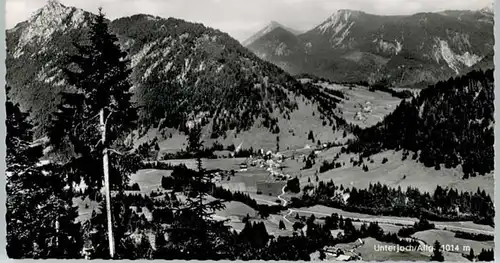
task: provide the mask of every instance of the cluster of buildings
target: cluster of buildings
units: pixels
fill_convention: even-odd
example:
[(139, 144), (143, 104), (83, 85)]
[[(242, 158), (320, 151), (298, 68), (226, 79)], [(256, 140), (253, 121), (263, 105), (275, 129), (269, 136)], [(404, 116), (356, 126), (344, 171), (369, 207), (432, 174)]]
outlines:
[(256, 158), (252, 156), (247, 159), (246, 162), (240, 165), (240, 171), (247, 171), (249, 165), (253, 167), (265, 168), (270, 174), (271, 178), (278, 181), (282, 181), (290, 179), (292, 175), (282, 173), (281, 170), (284, 166), (284, 162), (285, 158), (282, 154), (278, 153), (274, 153), (269, 151), (260, 157)]
[(367, 101), (366, 100), (365, 106), (364, 106), (360, 104), (361, 111), (356, 112), (356, 114), (354, 118), (359, 121), (363, 121), (367, 119), (366, 115), (369, 114), (371, 114), (373, 110), (371, 106), (371, 102)]
[[(356, 253), (355, 249), (360, 246), (364, 245), (364, 241), (361, 239), (357, 239), (359, 240), (355, 241), (351, 248), (339, 248), (332, 246), (324, 247), (323, 250), (325, 256), (324, 261), (335, 261), (339, 262), (354, 261), (358, 261), (362, 260), (360, 254)], [(311, 255), (311, 260), (320, 260), (318, 252)]]

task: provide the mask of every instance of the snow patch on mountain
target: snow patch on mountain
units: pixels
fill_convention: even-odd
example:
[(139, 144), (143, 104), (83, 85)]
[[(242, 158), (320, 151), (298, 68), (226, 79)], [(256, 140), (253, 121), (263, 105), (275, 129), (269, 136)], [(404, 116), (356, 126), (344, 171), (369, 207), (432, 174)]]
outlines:
[(402, 48), (402, 43), (397, 40), (398, 39), (394, 40), (394, 43), (385, 41), (382, 39), (376, 39), (372, 42), (377, 43), (378, 43), (377, 49), (380, 51), (387, 53), (391, 53), (397, 55), (401, 52)]
[(457, 55), (457, 59), (461, 62), (468, 67), (470, 67), (474, 65), (479, 62), (482, 58), (474, 54), (470, 54), (468, 51), (461, 55)]
[(313, 43), (309, 42), (305, 44), (305, 50), (306, 54), (310, 54), (312, 50), (312, 44)]
[(290, 51), (285, 43), (281, 42), (276, 48), (275, 51), (275, 55), (280, 56), (288, 56), (290, 53)]
[(337, 46), (341, 44), (349, 33), (351, 28), (355, 23), (356, 22), (351, 22), (348, 27), (344, 30), (340, 36), (336, 37), (336, 34), (334, 34), (334, 37), (333, 35), (330, 41), (332, 42), (336, 42), (334, 44), (334, 46)]
[(439, 44), (439, 49), (441, 57), (445, 60), (449, 67), (450, 68), (455, 71), (457, 75), (460, 73), (460, 69), (465, 65), (465, 66), (469, 67), (479, 62), (482, 58), (474, 54), (472, 54), (467, 51), (463, 54), (455, 54), (449, 46), (448, 42), (437, 38), (436, 40)]

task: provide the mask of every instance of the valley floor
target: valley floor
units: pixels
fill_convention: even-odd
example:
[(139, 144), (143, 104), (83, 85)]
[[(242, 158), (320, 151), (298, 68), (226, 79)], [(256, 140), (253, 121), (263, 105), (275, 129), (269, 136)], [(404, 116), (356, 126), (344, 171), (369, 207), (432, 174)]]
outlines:
[[(368, 169), (353, 165), (351, 160), (357, 160), (359, 156), (351, 154), (340, 154), (342, 146), (321, 150), (317, 149), (318, 141), (344, 143), (351, 135), (340, 130), (333, 133), (331, 127), (322, 125), (321, 120), (313, 113), (317, 110), (298, 99), (300, 111), (293, 113), (289, 122), (279, 123), (283, 130), (277, 135), (271, 134), (260, 127), (254, 127), (250, 130), (236, 135), (231, 133), (222, 141), (208, 139), (206, 135), (202, 139), (208, 147), (216, 141), (227, 147), (231, 144), (245, 148), (271, 150), (276, 157), (277, 144), (280, 148), (279, 153), (285, 160), (270, 164), (265, 162), (243, 168), (242, 164), (248, 164), (253, 160), (248, 158), (233, 158), (203, 159), (203, 168), (209, 170), (234, 171), (234, 175), (217, 179), (216, 185), (232, 192), (240, 192), (246, 194), (258, 204), (286, 207), (284, 211), (272, 215), (263, 220), (256, 209), (237, 201), (224, 202), (225, 208), (214, 215), (216, 220), (225, 220), (230, 227), (238, 232), (245, 228), (244, 217), (249, 218), (250, 222), (263, 222), (269, 234), (277, 236), (290, 236), (294, 234), (293, 227), (298, 217), (315, 215), (317, 221), (322, 221), (333, 213), (352, 219), (355, 227), (359, 229), (363, 223), (377, 222), (386, 233), (397, 233), (401, 228), (411, 226), (420, 219), (407, 217), (379, 216), (350, 212), (318, 204), (310, 207), (286, 208), (292, 198), (301, 195), (283, 191), (288, 179), (298, 177), (301, 189), (308, 185), (315, 187), (321, 182), (331, 182), (351, 188), (366, 189), (371, 184), (381, 183), (391, 188), (400, 188), (404, 191), (409, 187), (417, 188), (422, 192), (433, 193), (436, 187), (453, 188), (459, 191), (475, 192), (479, 189), (494, 197), (494, 179), (492, 173), (463, 180), (461, 167), (449, 169), (444, 167), (438, 170), (433, 167), (429, 168), (412, 159), (412, 152), (405, 160), (401, 151), (386, 151), (372, 156), (364, 161)], [(348, 122), (363, 127), (371, 126), (377, 123), (396, 108), (401, 101), (387, 93), (377, 91), (373, 92), (363, 87), (348, 87), (332, 84), (322, 83), (323, 88), (341, 91), (347, 96), (339, 105), (339, 111)], [(435, 229), (418, 232), (412, 235), (413, 239), (430, 246), (437, 240), (444, 245), (458, 245), (461, 251), (444, 251), (445, 260), (456, 261), (466, 260), (460, 253), (468, 254), (468, 247), (479, 253), (483, 249), (490, 249), (494, 247), (493, 241), (478, 241), (455, 238), (453, 230), (476, 234), (493, 235), (494, 228), (464, 220), (463, 222), (434, 222)], [(378, 241), (372, 238), (366, 238), (360, 243), (339, 244), (336, 248), (355, 253), (364, 260), (410, 260), (429, 261), (431, 252), (378, 252), (374, 250), (375, 246), (394, 245)], [(162, 177), (171, 175), (172, 171), (165, 170), (145, 169), (139, 171), (131, 177), (131, 184), (138, 183), (141, 194), (148, 194), (154, 191), (162, 191), (161, 182)], [(186, 137), (173, 130), (165, 130), (164, 136), (169, 137), (159, 141), (160, 152), (159, 159), (165, 153), (174, 153), (186, 147)], [(159, 161), (173, 166), (184, 164), (187, 168), (197, 170), (197, 165), (195, 159), (180, 159)], [(86, 220), (97, 206), (87, 201), (80, 201), (80, 220)], [(320, 168), (324, 161), (330, 162), (338, 155), (336, 162), (343, 163), (341, 167), (320, 173)], [(304, 159), (313, 152), (317, 155), (311, 168), (305, 169)], [(152, 129), (136, 143), (148, 141), (159, 134), (157, 130)], [(314, 131), (315, 140), (306, 139), (309, 131)], [(285, 177), (278, 180), (270, 175), (275, 173)], [(218, 156), (227, 156), (229, 151), (217, 152)], [(334, 230), (332, 236), (339, 234), (343, 230)], [(148, 210), (143, 208), (143, 213), (148, 217)], [(280, 229), (280, 222), (284, 223), (285, 229)], [(336, 259), (327, 252), (327, 258)], [(308, 125), (304, 125), (303, 120), (307, 120)]]
[[(338, 147), (318, 153), (316, 163), (311, 169), (303, 170), (301, 154), (307, 155), (311, 150), (303, 151), (295, 156), (295, 160), (287, 159), (282, 164), (284, 168), (281, 173), (299, 177), (301, 187), (310, 184), (315, 185), (322, 181), (329, 181), (351, 187), (367, 188), (370, 183), (382, 182), (392, 187), (401, 186), (402, 190), (408, 186), (417, 187), (421, 190), (432, 192), (438, 185), (451, 187), (464, 191), (476, 191), (478, 187), (486, 190), (487, 194), (493, 195), (493, 176), (489, 175), (462, 180), (459, 169), (442, 169), (437, 171), (433, 168), (426, 168), (410, 159), (401, 161), (402, 156), (400, 152), (389, 151), (371, 157), (374, 162), (368, 164), (369, 172), (364, 172), (361, 167), (352, 167), (349, 155), (341, 155), (338, 160), (347, 163), (344, 167), (317, 174), (318, 182), (315, 175), (323, 160), (331, 160), (339, 151)], [(264, 222), (268, 233), (277, 236), (292, 236), (296, 215), (310, 217), (313, 213), (319, 222), (334, 213), (353, 220), (355, 227), (360, 228), (362, 223), (378, 222), (381, 228), (387, 233), (396, 233), (401, 227), (413, 225), (419, 219), (406, 217), (378, 216), (350, 212), (320, 205), (298, 208), (290, 208), (278, 214), (272, 214), (266, 219), (261, 218), (256, 210), (240, 202), (225, 202), (225, 209), (216, 212), (215, 219), (226, 220), (229, 226), (239, 232), (244, 226), (243, 219), (248, 215), (251, 222)], [(217, 185), (234, 192), (239, 191), (247, 194), (258, 203), (270, 205), (285, 205), (295, 194), (285, 193), (282, 188), (286, 185), (286, 181), (269, 188), (269, 193), (259, 193), (256, 183), (271, 179), (270, 172), (264, 167), (252, 166), (240, 171), (240, 165), (246, 162), (248, 158), (228, 158), (226, 159), (203, 159), (203, 165), (206, 170), (219, 169), (227, 171), (235, 170), (235, 176), (220, 180)], [(476, 251), (493, 248), (493, 242), (488, 241), (484, 242), (455, 238), (453, 231), (460, 231), (479, 234), (493, 235), (494, 230), (491, 226), (480, 225), (470, 222), (434, 222), (436, 229), (416, 233), (412, 237), (431, 246), (436, 239), (443, 244), (453, 244), (464, 248), (468, 246)], [(402, 253), (374, 252), (374, 245), (383, 243), (367, 238), (362, 246), (350, 249), (361, 255), (364, 260), (395, 260), (399, 259), (410, 260), (428, 260), (430, 253), (408, 252)], [(153, 191), (162, 191), (161, 180), (163, 176), (169, 177), (173, 171), (166, 170), (144, 169), (139, 171), (131, 177), (131, 184), (138, 183), (141, 194), (149, 194)], [(89, 201), (76, 200), (79, 204), (80, 220), (83, 221), (89, 218), (93, 209), (98, 209), (97, 204)], [(192, 169), (196, 169), (195, 159), (161, 161), (174, 165), (183, 164)], [(446, 260), (465, 260), (458, 251), (444, 252)], [(143, 207), (143, 212), (147, 218), (152, 215)], [(280, 220), (284, 222), (286, 229), (279, 229)], [(290, 157), (293, 153), (289, 151), (283, 154)], [(382, 158), (388, 158), (387, 162), (382, 165)], [(342, 245), (349, 248), (349, 243)]]

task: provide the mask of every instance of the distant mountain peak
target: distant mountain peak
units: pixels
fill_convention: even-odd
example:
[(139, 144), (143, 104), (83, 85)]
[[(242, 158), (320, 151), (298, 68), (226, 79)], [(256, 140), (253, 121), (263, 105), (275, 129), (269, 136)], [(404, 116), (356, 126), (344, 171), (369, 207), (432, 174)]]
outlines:
[(281, 28), (290, 32), (296, 35), (303, 33), (297, 30), (291, 29), (284, 26), (280, 23), (276, 21), (270, 21), (266, 26), (255, 34), (251, 36), (251, 37), (244, 41), (242, 43), (243, 46), (248, 46), (260, 38), (276, 29), (277, 28)]
[(45, 7), (52, 8), (65, 8), (65, 6), (64, 5), (59, 2), (61, 1), (55, 0), (48, 0), (46, 5), (45, 6)]
[(334, 13), (324, 22), (317, 27), (323, 34), (331, 33), (333, 38), (338, 35), (343, 31), (348, 30), (356, 22), (352, 21), (360, 15), (365, 13), (364, 12), (355, 10), (345, 9), (340, 9)]
[(48, 0), (46, 5), (42, 8), (50, 8), (54, 9), (55, 7), (55, 9), (60, 8), (68, 8), (62, 4), (59, 0)]
[(40, 44), (49, 39), (56, 32), (61, 32), (71, 28), (78, 28), (85, 24), (86, 18), (86, 12), (81, 9), (73, 7), (68, 7), (62, 4), (57, 0), (49, 0), (46, 5), (34, 12), (32, 16), (28, 19), (27, 23), (19, 23), (13, 30), (20, 30), (21, 33), (14, 57), (22, 55), (22, 50), (27, 44), (36, 42), (36, 43)]
[(39, 16), (50, 17), (54, 17), (63, 16), (67, 14), (68, 12), (72, 10), (72, 8), (71, 7), (67, 7), (59, 2), (58, 0), (48, 0), (46, 5), (39, 9), (31, 16), (30, 20), (36, 20)]
[(267, 25), (270, 26), (278, 26), (282, 27), (282, 26), (279, 22), (272, 20), (274, 21), (272, 21)]
[[(365, 81), (369, 83), (386, 82), (390, 85), (411, 86), (427, 85), (462, 73), (493, 50), (493, 13), (481, 12), (477, 10), (451, 10), (438, 13), (426, 12), (409, 15), (382, 15), (347, 9), (337, 10), (312, 29), (296, 38), (286, 34), (281, 34), (277, 30), (251, 45), (247, 47), (260, 57), (281, 67), (291, 74), (309, 73), (337, 82), (354, 82)], [(487, 59), (481, 64), (492, 65), (492, 59)], [(438, 29), (429, 30), (431, 26)]]

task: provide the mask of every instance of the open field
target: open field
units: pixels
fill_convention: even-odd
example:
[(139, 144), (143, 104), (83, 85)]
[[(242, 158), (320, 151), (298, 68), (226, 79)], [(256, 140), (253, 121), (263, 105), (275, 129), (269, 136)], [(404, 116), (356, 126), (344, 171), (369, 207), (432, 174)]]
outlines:
[(220, 185), (226, 189), (233, 191), (247, 192), (256, 193), (257, 191), (257, 187), (256, 182), (261, 181), (270, 180), (269, 172), (268, 172), (261, 168), (250, 167), (248, 171), (244, 172), (237, 172), (235, 176), (231, 177), (229, 181), (224, 180), (217, 184)]
[[(254, 221), (259, 222), (263, 221), (265, 225), (268, 233), (271, 235), (278, 236), (292, 236), (293, 232), (293, 229), (292, 225), (283, 220), (281, 216), (277, 215), (270, 215), (269, 218), (265, 219), (266, 220), (262, 219), (251, 220), (252, 223)], [(284, 230), (279, 229), (279, 221), (282, 219), (285, 225), (286, 229)]]
[[(492, 194), (492, 183), (487, 183), (492, 177), (477, 177), (466, 180), (459, 179), (456, 169), (442, 169), (438, 171), (426, 168), (412, 160), (401, 161), (401, 152), (388, 151), (371, 157), (375, 163), (367, 163), (371, 170), (367, 172), (362, 171), (360, 167), (349, 167), (350, 164), (345, 167), (329, 171), (319, 175), (319, 179), (323, 181), (333, 180), (337, 184), (362, 188), (368, 187), (369, 183), (375, 183), (380, 182), (385, 183), (392, 187), (400, 186), (404, 190), (407, 186), (418, 187), (423, 191), (433, 191), (437, 185), (456, 187), (460, 190), (475, 191), (478, 186), (485, 189), (487, 193)], [(271, 205), (276, 204), (277, 197), (281, 192), (278, 186), (273, 196), (256, 194), (256, 182), (269, 179), (269, 173), (260, 167), (249, 167), (248, 171), (238, 172), (239, 165), (245, 158), (238, 159), (224, 159), (204, 160), (204, 167), (208, 169), (220, 168), (226, 170), (237, 170), (235, 176), (217, 183), (221, 186), (232, 191), (238, 191), (247, 193), (259, 203)], [(407, 225), (415, 223), (417, 218), (380, 217), (375, 218), (369, 215), (348, 212), (337, 209), (318, 206), (310, 208), (301, 208), (301, 214), (331, 215), (333, 212), (341, 214), (345, 217), (357, 218), (367, 221), (376, 221), (380, 223), (389, 223), (394, 226), (385, 226), (388, 231), (392, 232), (398, 229), (394, 224), (402, 224)], [(131, 183), (138, 182), (141, 188), (141, 192), (156, 190), (160, 185), (162, 176), (171, 174), (167, 171), (142, 170), (132, 177)], [(436, 223), (437, 228), (446, 228), (452, 230), (481, 232), (487, 234), (494, 230), (490, 226), (478, 225), (471, 222), (447, 222), (445, 223)], [(294, 170), (304, 174), (300, 179), (302, 187), (307, 184), (307, 172), (314, 173), (315, 168), (304, 171), (300, 171), (301, 162), (289, 159), (284, 162), (288, 167), (284, 168), (285, 173)], [(337, 148), (320, 153), (316, 165), (320, 162), (321, 158), (330, 158), (339, 149)], [(165, 162), (176, 164), (184, 163), (189, 167), (195, 168), (195, 160), (170, 160)], [(381, 161), (385, 156), (390, 160), (382, 165)], [(311, 177), (311, 184), (317, 184), (312, 173)], [(291, 194), (285, 194), (285, 199), (289, 200)], [(409, 172), (411, 167), (414, 167), (412, 176)], [(407, 178), (403, 180), (402, 177), (407, 173)], [(346, 162), (348, 163), (348, 157), (344, 156)], [(444, 182), (447, 178), (448, 184)]]
[[(228, 189), (227, 190), (251, 193), (257, 193), (257, 182), (263, 181), (267, 181), (271, 178), (268, 171), (263, 168), (250, 166), (247, 171), (240, 171), (240, 164), (245, 162), (246, 158), (233, 158), (229, 159), (203, 159), (203, 167), (206, 169), (219, 169), (227, 171), (234, 170), (235, 172), (235, 176), (228, 179), (227, 178), (216, 184)], [(173, 160), (161, 161), (173, 165), (185, 164), (189, 169), (196, 169), (196, 160), (192, 159), (185, 159), (181, 160)], [(277, 195), (281, 194), (281, 189), (287, 182), (282, 182), (272, 186), (272, 196), (276, 197)]]
[(224, 202), (225, 208), (225, 209), (218, 211), (215, 213), (217, 216), (224, 217), (229, 219), (232, 217), (237, 218), (241, 221), (247, 214), (252, 218), (257, 217), (258, 212), (256, 211), (252, 208), (243, 203), (234, 201), (230, 201), (232, 202)]
[[(402, 226), (391, 224), (379, 223), (378, 225), (383, 229), (384, 233), (396, 233), (397, 235), (398, 231), (404, 226)], [(360, 229), (362, 224), (364, 224), (364, 222), (353, 222), (353, 224), (358, 230)], [(369, 223), (365, 223), (368, 225), (369, 225)]]
[[(228, 171), (233, 170), (238, 171), (240, 168), (240, 164), (244, 162), (247, 158), (227, 158), (225, 159), (202, 159), (204, 169), (210, 170), (215, 169), (219, 169)], [(197, 164), (195, 159), (178, 159), (174, 160), (166, 160), (161, 162), (176, 166), (179, 165), (184, 164), (187, 168), (197, 170)]]
[(256, 200), (258, 204), (276, 205), (279, 204), (275, 201), (280, 199), (277, 198), (277, 196), (272, 196), (260, 194), (257, 194), (253, 192), (247, 192), (247, 193), (252, 199)]
[[(356, 166), (354, 168), (350, 162), (350, 158), (356, 155), (341, 155), (337, 162), (344, 162), (345, 166), (322, 173), (318, 173), (319, 181), (328, 181), (332, 180), (337, 184), (341, 184), (345, 186), (360, 188), (368, 188), (369, 184), (380, 182), (394, 188), (401, 187), (403, 191), (409, 186), (418, 188), (423, 192), (434, 192), (437, 186), (454, 188), (460, 191), (467, 191), (476, 192), (478, 187), (493, 197), (494, 191), (494, 179), (492, 173), (482, 176), (472, 177), (466, 180), (462, 179), (462, 172), (460, 167), (449, 169), (443, 167), (438, 171), (433, 168), (428, 168), (423, 165), (411, 159), (412, 153), (406, 160), (402, 161), (402, 152), (397, 152), (391, 150), (371, 156), (374, 162), (371, 163), (365, 160), (365, 164), (370, 168), (368, 172), (363, 171), (362, 167)], [(304, 165), (299, 157), (294, 160), (285, 160), (288, 167), (283, 170), (293, 175), (299, 175), (301, 186), (307, 185), (310, 178), (312, 184), (318, 184), (315, 180), (315, 174), (319, 169), (324, 160), (331, 161), (336, 153), (340, 152), (340, 146), (318, 154), (315, 165), (310, 169), (304, 170), (300, 170)], [(381, 164), (384, 158), (388, 159), (387, 163)]]
[[(291, 210), (302, 215), (308, 216), (314, 214), (317, 216), (329, 216), (334, 213), (341, 215), (345, 218), (359, 219), (362, 221), (375, 219), (373, 215), (364, 214), (346, 211), (321, 205), (316, 205), (316, 206), (292, 209)], [(377, 216), (377, 222), (381, 222), (389, 220), (401, 221), (401, 224), (411, 224), (419, 220), (416, 218), (404, 217), (382, 216)]]
[(131, 176), (130, 181), (130, 185), (136, 183), (139, 185), (140, 189), (139, 193), (144, 194), (148, 194), (155, 191), (159, 188), (161, 189), (161, 180), (163, 176), (170, 176), (173, 171), (167, 170), (143, 169), (145, 170), (140, 170), (136, 173)]
[[(280, 151), (303, 149), (305, 145), (315, 145), (319, 139), (322, 142), (342, 140), (343, 130), (336, 131), (327, 123), (323, 126), (323, 120), (321, 120), (319, 110), (313, 104), (306, 104), (306, 100), (301, 96), (295, 97), (289, 93), (289, 98), (297, 103), (298, 109), (291, 113), (289, 120), (283, 117), (279, 118), (278, 123), (280, 130), (279, 134), (273, 134), (266, 128), (262, 126), (260, 119), (249, 131), (242, 131), (235, 136), (235, 131), (231, 131), (227, 132), (227, 138), (223, 139), (217, 139), (221, 144), (226, 145), (234, 144), (236, 146), (240, 145), (246, 149), (252, 147), (256, 149), (272, 150), (274, 153), (277, 149), (277, 136), (279, 140)], [(308, 140), (308, 132), (313, 130), (315, 141)], [(206, 145), (212, 145), (215, 139), (205, 138)], [(279, 112), (276, 112), (271, 116), (278, 117)]]
[[(293, 233), (292, 229), (292, 225), (287, 223), (280, 215), (271, 215), (265, 220), (260, 218), (257, 211), (250, 207), (240, 202), (231, 201), (233, 202), (225, 202), (225, 209), (216, 212), (217, 218), (223, 219), (227, 219), (230, 221), (226, 224), (238, 232), (239, 232), (243, 229), (245, 224), (242, 221), (246, 216), (248, 214), (250, 218), (250, 222), (264, 222), (264, 223), (269, 234), (277, 236), (289, 236)], [(279, 224), (280, 220), (284, 221), (287, 230), (279, 230)]]
[(388, 93), (380, 91), (371, 91), (366, 87), (360, 86), (350, 87), (336, 84), (332, 84), (324, 82), (320, 82), (319, 85), (324, 88), (341, 91), (347, 99), (342, 99), (342, 103), (339, 107), (340, 112), (346, 121), (349, 123), (357, 125), (361, 127), (367, 127), (372, 126), (383, 120), (384, 117), (393, 111), (402, 100), (393, 96)]

